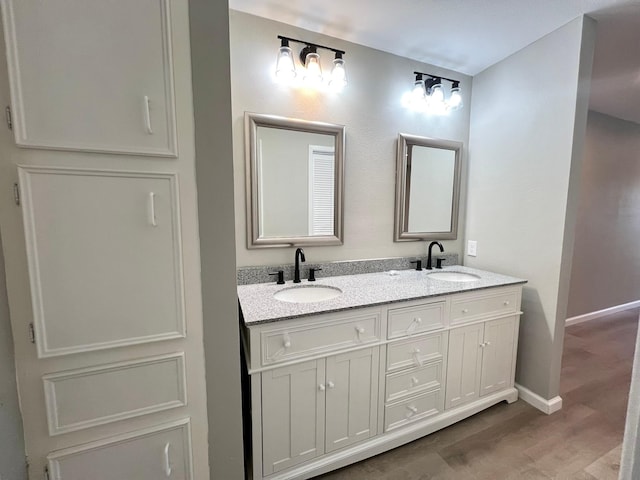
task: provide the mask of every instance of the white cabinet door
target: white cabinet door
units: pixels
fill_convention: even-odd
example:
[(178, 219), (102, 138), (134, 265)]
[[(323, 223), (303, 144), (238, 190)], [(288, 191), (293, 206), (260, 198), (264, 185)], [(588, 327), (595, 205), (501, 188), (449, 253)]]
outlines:
[(327, 358), (326, 373), (326, 453), (330, 452), (355, 443), (375, 435), (377, 424), (377, 413), (379, 357), (379, 347), (342, 354)]
[(311, 459), (323, 453), (325, 397), (325, 359), (315, 361), (311, 361), (267, 371), (262, 373), (262, 413), (263, 475), (266, 476)]
[(469, 402), (479, 397), (480, 381), (480, 374), (484, 325), (480, 323), (460, 328), (452, 329), (449, 333), (449, 342), (446, 383), (445, 409), (449, 409)]
[(1, 0), (10, 80), (14, 130), (17, 145), (28, 147), (169, 156), (177, 156), (169, 0), (120, 0), (98, 1), (74, 0), (39, 1)]
[(23, 204), (24, 221), (38, 352), (40, 358), (183, 337), (185, 333), (180, 236), (176, 175), (26, 167), (19, 168)]
[(513, 378), (512, 377), (516, 339), (517, 317), (509, 317), (507, 318), (499, 319), (486, 322), (485, 327), (480, 395), (484, 395), (507, 388), (512, 385)]
[(139, 431), (113, 438), (55, 452), (48, 456), (51, 480), (155, 480), (160, 479), (191, 480), (192, 476), (190, 449), (190, 427), (188, 419), (168, 425), (164, 425), (144, 431)]

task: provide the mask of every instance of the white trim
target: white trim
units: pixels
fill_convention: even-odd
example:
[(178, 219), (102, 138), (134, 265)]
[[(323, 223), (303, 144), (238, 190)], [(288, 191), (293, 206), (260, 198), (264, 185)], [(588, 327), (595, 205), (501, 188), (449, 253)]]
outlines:
[(640, 300), (631, 302), (608, 308), (577, 316), (566, 319), (565, 324), (566, 327), (577, 324), (597, 319), (615, 313), (631, 309), (640, 307)]
[[(187, 406), (187, 400), (185, 362), (185, 355), (183, 351), (178, 353), (169, 354), (141, 359), (108, 364), (95, 367), (84, 368), (58, 373), (43, 375), (43, 379), (49, 434), (53, 436), (79, 430), (175, 408)], [(104, 416), (96, 417), (73, 423), (64, 424), (60, 422), (58, 411), (57, 393), (56, 384), (70, 379), (98, 375), (108, 374), (118, 371), (145, 367), (158, 364), (159, 363), (171, 363), (175, 365), (176, 373), (175, 378), (165, 378), (164, 381), (175, 381), (177, 397), (169, 402), (150, 404), (134, 410), (123, 411)]]
[(550, 415), (558, 411), (562, 408), (562, 399), (560, 396), (556, 396), (551, 399), (547, 400), (530, 390), (516, 382), (515, 387), (519, 393), (519, 398), (546, 414)]

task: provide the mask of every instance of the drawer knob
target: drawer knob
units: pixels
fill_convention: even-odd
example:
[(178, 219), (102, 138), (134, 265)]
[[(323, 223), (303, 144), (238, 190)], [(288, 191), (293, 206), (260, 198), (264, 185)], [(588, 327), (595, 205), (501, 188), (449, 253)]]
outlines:
[(468, 313), (469, 310), (465, 308), (464, 310), (463, 308), (461, 312), (464, 314), (464, 313)]
[(319, 384), (318, 388), (320, 392), (321, 391), (325, 391), (325, 387), (326, 388), (324, 384)]
[(288, 334), (284, 334), (283, 337), (283, 347), (286, 349), (291, 347), (291, 342), (290, 338)]
[(406, 407), (409, 411), (406, 416), (408, 418), (409, 418), (418, 413), (418, 409), (414, 406), (413, 405), (409, 405)]
[(363, 334), (365, 331), (365, 329), (366, 328), (358, 326), (360, 327), (356, 327), (356, 332), (359, 334)]
[(506, 306), (508, 306), (510, 303), (510, 301), (506, 300), (502, 303)]
[(421, 352), (420, 348), (415, 348), (414, 350), (414, 354), (419, 354)]
[(411, 381), (412, 386), (418, 385), (419, 383), (419, 379), (417, 377), (413, 377), (412, 376)]
[(421, 324), (422, 320), (420, 317), (415, 318), (414, 320), (417, 324)]
[(334, 382), (330, 381), (327, 382), (327, 386), (329, 389), (333, 389), (335, 386)]

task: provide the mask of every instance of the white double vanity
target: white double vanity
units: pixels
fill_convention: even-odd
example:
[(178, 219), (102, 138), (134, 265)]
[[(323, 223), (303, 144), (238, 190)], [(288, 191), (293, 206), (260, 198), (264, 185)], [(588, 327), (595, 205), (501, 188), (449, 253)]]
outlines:
[(514, 381), (522, 286), (525, 280), (454, 265), (434, 272), (409, 270), (334, 277), (299, 283), (240, 285), (238, 291), (244, 325), (244, 343), (250, 386), (253, 479), (281, 479), (308, 478), (358, 461), (404, 444), (461, 420), (501, 401), (514, 402), (518, 397)]

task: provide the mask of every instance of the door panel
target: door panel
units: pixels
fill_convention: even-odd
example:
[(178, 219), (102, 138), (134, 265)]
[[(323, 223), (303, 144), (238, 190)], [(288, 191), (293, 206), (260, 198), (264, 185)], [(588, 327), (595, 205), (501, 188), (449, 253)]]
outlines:
[(325, 371), (325, 360), (317, 360), (268, 371), (262, 373), (262, 419), (263, 451), (263, 472), (265, 476), (311, 459), (323, 453), (325, 397), (324, 385)]
[(327, 358), (326, 386), (326, 451), (330, 452), (355, 443), (375, 435), (377, 424), (377, 413), (379, 353), (379, 347), (334, 356)]
[(480, 395), (484, 395), (507, 388), (512, 385), (512, 368), (514, 360), (514, 352), (516, 329), (516, 320), (514, 316), (508, 318), (500, 319), (486, 322), (485, 329), (482, 368), (482, 375)]
[(183, 337), (185, 333), (180, 238), (176, 179), (173, 175), (25, 167), (19, 169), (23, 201), (24, 221), (38, 351), (39, 358)]
[(470, 326), (453, 329), (449, 332), (449, 343), (447, 372), (445, 408), (449, 409), (469, 402), (479, 397), (480, 379), (480, 372), (482, 353), (481, 344), (483, 340), (484, 324), (476, 324)]

